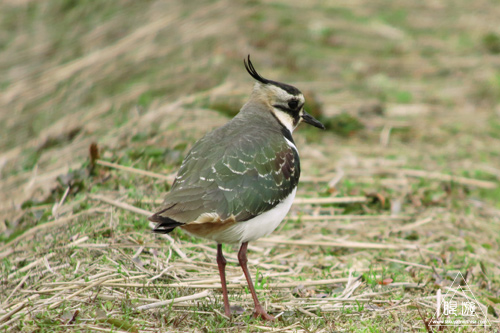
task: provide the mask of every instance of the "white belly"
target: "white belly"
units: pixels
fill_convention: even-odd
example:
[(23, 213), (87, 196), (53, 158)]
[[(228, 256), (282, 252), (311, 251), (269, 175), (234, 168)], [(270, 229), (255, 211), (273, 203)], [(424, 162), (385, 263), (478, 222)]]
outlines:
[(241, 243), (253, 241), (260, 238), (268, 235), (274, 231), (286, 216), (294, 200), (297, 188), (295, 188), (284, 200), (272, 209), (256, 217), (244, 222), (238, 222), (232, 226), (220, 233), (212, 236), (211, 238), (218, 243)]

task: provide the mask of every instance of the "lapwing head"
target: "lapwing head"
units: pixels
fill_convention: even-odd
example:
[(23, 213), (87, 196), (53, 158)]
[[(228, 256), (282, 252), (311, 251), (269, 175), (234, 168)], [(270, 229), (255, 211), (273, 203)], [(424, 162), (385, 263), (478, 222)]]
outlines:
[(249, 55), (247, 61), (244, 60), (245, 67), (250, 75), (257, 81), (253, 89), (252, 98), (257, 100), (266, 104), (275, 117), (291, 132), (302, 122), (312, 125), (321, 129), (325, 129), (324, 125), (304, 110), (305, 98), (301, 91), (295, 87), (287, 84), (275, 81), (269, 80), (263, 77), (257, 72), (252, 63)]

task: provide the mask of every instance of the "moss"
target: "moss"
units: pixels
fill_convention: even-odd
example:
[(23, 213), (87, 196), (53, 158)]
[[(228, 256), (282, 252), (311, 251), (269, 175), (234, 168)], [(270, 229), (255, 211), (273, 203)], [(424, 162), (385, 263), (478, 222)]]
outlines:
[(350, 114), (346, 112), (344, 112), (328, 119), (322, 119), (323, 123), (327, 130), (331, 131), (338, 135), (345, 137), (349, 137), (354, 135), (365, 127), (363, 124), (357, 117)]
[(497, 33), (491, 32), (490, 32), (483, 36), (482, 42), (483, 46), (489, 53), (494, 54), (499, 54), (500, 52), (500, 37)]

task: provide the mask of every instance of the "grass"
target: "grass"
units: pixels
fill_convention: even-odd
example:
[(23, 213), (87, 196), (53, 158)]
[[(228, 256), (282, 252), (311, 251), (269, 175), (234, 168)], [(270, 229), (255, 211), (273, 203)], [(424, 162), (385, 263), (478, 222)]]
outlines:
[[(446, 290), (460, 271), (492, 324), (490, 331), (499, 331), (500, 267), (496, 258), (500, 256), (499, 84), (497, 63), (498, 33), (490, 30), (500, 14), (494, 1), (453, 4), (375, 1), (338, 5), (292, 1), (205, 2), (194, 4), (178, 2), (95, 2), (64, 1), (47, 3), (10, 1), (0, 4), (1, 25), (0, 42), (0, 109), (0, 131), (7, 134), (0, 137), (0, 261), (0, 330), (31, 332), (263, 331), (345, 332), (424, 332), (436, 309), (437, 289)], [(225, 123), (246, 100), (252, 84), (241, 63), (248, 52), (262, 75), (295, 85), (307, 93), (311, 113), (332, 125), (325, 133), (302, 126), (293, 135), (301, 154), (302, 174), (298, 198), (317, 198), (366, 196), (366, 202), (296, 204), (278, 230), (267, 238), (251, 244), (248, 263), (260, 298), (270, 313), (281, 317), (273, 324), (251, 318), (253, 304), (236, 259), (237, 247), (225, 245), (231, 304), (238, 307), (231, 321), (224, 317), (213, 244), (178, 231), (171, 234), (175, 242), (153, 235), (145, 217), (122, 204), (153, 212), (192, 144), (208, 131)], [(129, 168), (119, 169), (89, 162), (88, 153), (91, 143), (98, 144), (101, 159)], [(192, 298), (142, 311), (140, 306), (185, 297)], [(138, 174), (136, 170), (148, 170), (161, 176)], [(468, 333), (472, 326), (456, 329)]]

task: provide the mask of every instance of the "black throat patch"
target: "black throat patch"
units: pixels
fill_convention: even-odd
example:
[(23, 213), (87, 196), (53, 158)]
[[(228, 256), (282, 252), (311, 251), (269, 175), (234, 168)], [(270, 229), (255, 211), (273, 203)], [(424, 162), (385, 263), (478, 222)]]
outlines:
[(276, 120), (280, 126), (280, 129), (283, 136), (287, 139), (294, 144), (295, 144), (291, 133), (289, 129), (277, 118), (275, 114), (271, 112), (271, 113)]
[[(301, 108), (293, 109), (291, 109), (282, 105), (276, 104), (272, 106), (273, 107), (282, 111), (289, 115), (293, 118), (293, 125), (296, 126), (297, 126), (300, 120), (300, 112)], [(279, 120), (278, 118), (277, 118), (280, 123), (280, 124), (284, 126)]]

